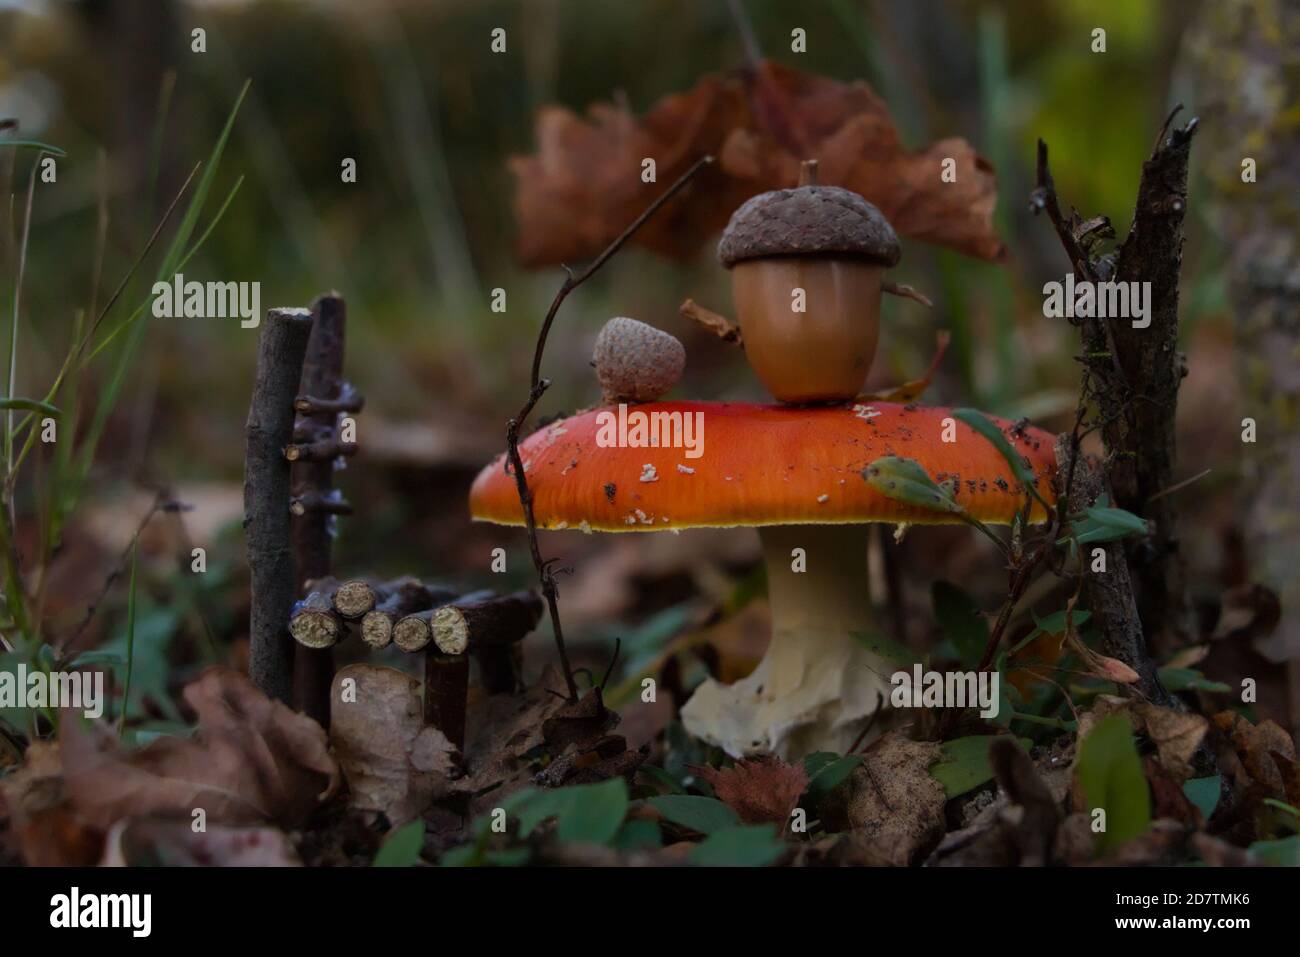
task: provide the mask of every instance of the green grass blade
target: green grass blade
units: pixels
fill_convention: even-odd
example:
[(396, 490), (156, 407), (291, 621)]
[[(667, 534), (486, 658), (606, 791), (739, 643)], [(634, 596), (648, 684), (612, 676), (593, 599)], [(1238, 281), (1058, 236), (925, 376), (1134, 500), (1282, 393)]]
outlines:
[(117, 729), (119, 738), (123, 732), (128, 710), (134, 659), (134, 646), (137, 594), (136, 581), (138, 538), (132, 545), (126, 629), (126, 661), (123, 698)]

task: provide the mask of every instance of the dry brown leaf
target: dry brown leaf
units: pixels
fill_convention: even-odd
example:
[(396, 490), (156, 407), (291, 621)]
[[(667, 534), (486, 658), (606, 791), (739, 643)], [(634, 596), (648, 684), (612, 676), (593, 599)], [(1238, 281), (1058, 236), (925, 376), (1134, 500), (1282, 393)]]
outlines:
[(285, 834), (273, 828), (208, 825), (205, 831), (196, 833), (189, 822), (157, 819), (120, 820), (110, 831), (105, 842), (105, 854), (99, 866), (221, 866), (261, 867), (301, 866), (301, 860)]
[(1136, 700), (1109, 695), (1099, 695), (1090, 710), (1081, 714), (1078, 733), (1081, 742), (1101, 719), (1112, 714), (1122, 714), (1128, 719), (1134, 730), (1145, 735), (1156, 746), (1156, 761), (1163, 771), (1180, 784), (1193, 775), (1192, 758), (1208, 732), (1209, 722), (1203, 716)]
[[(424, 725), (420, 683), (404, 673), (388, 667), (356, 664), (340, 669), (333, 681), (330, 738), (349, 788), (349, 805), (358, 810), (384, 813), (395, 828), (419, 816), (433, 801), (447, 793), (454, 766), (452, 745), (439, 730)], [(343, 695), (344, 682), (354, 682), (355, 694)]]
[(773, 823), (782, 829), (790, 822), (791, 814), (810, 781), (802, 765), (791, 765), (769, 754), (739, 760), (733, 766), (719, 770), (704, 766), (692, 769), (713, 787), (717, 798), (733, 808), (745, 824)]
[(738, 324), (723, 315), (698, 304), (690, 297), (679, 306), (679, 315), (694, 322), (710, 333), (725, 341), (743, 346), (742, 334)]
[(1266, 790), (1269, 796), (1284, 799), (1287, 794), (1287, 781), (1284, 768), (1273, 758), (1274, 753), (1281, 755), (1286, 761), (1295, 762), (1296, 748), (1291, 736), (1281, 727), (1269, 719), (1253, 725), (1243, 716), (1226, 710), (1213, 716), (1215, 725), (1228, 736), (1249, 776)]
[(325, 733), (314, 721), (263, 695), (246, 677), (229, 669), (213, 668), (183, 690), (183, 697), (198, 716), (198, 727), (191, 740), (165, 736), (134, 752), (123, 749), (115, 735), (102, 724), (86, 726), (76, 714), (66, 713), (61, 726), (63, 774), (67, 792), (78, 814), (103, 832), (123, 818), (143, 816), (189, 818), (195, 808), (203, 808), (210, 823), (248, 824), (272, 821), (289, 828), (303, 824), (314, 809), (337, 790), (339, 767), (328, 751)]
[[(719, 162), (727, 174), (754, 185), (754, 192), (795, 185), (802, 159), (817, 158), (821, 183), (852, 189), (880, 208), (900, 235), (949, 247), (984, 260), (1002, 259), (1006, 250), (993, 229), (996, 184), (992, 167), (965, 140), (950, 137), (914, 154), (906, 150), (884, 102), (863, 82), (842, 83), (766, 61), (760, 65), (752, 85), (763, 119), (749, 128), (735, 131), (724, 145)], [(955, 160), (956, 182), (946, 183), (940, 178), (944, 159)]]
[(470, 817), (499, 804), (500, 800), (519, 789), (533, 784), (533, 776), (540, 767), (538, 754), (546, 743), (543, 732), (545, 722), (560, 712), (567, 705), (563, 693), (565, 683), (557, 667), (549, 664), (540, 678), (521, 695), (492, 695), (470, 700), (465, 757), (466, 776), (456, 783), (456, 790), (472, 795)]
[[(740, 202), (762, 191), (795, 186), (803, 159), (818, 159), (821, 183), (851, 188), (882, 209), (900, 235), (942, 245), (985, 260), (1001, 259), (1005, 248), (992, 227), (997, 188), (992, 168), (964, 139), (944, 139), (917, 153), (906, 150), (884, 103), (862, 82), (843, 83), (764, 61), (747, 78), (706, 76), (689, 91), (660, 99), (639, 121), (624, 105), (595, 104), (586, 120), (556, 106), (542, 110), (536, 120), (537, 154), (509, 161), (516, 179), (515, 212), (519, 228), (518, 253), (524, 264), (535, 266), (577, 261), (595, 256), (700, 157), (713, 153), (719, 162), (701, 173), (631, 241), (680, 259), (692, 255), (724, 225)], [(642, 182), (642, 161), (656, 160), (655, 183)], [(955, 161), (956, 182), (940, 179), (944, 159)]]
[(1208, 720), (1201, 715), (1159, 706), (1146, 702), (1138, 702), (1132, 710), (1140, 720), (1142, 729), (1157, 748), (1156, 760), (1160, 767), (1180, 785), (1193, 775), (1192, 759), (1208, 731)]
[(823, 815), (832, 829), (851, 829), (894, 866), (906, 866), (933, 848), (943, 836), (945, 829), (944, 807), (946, 800), (943, 786), (928, 773), (928, 767), (940, 759), (940, 745), (934, 742), (914, 742), (896, 732), (887, 732), (868, 749), (863, 763), (853, 773), (846, 788), (837, 791), (827, 800)]
[[(702, 155), (718, 153), (728, 133), (745, 122), (745, 100), (737, 84), (712, 76), (704, 78), (691, 91), (662, 98), (639, 120), (622, 104), (597, 103), (588, 108), (588, 120), (558, 106), (539, 110), (535, 126), (537, 153), (532, 156), (511, 158), (509, 165), (516, 178), (515, 214), (519, 229), (516, 252), (523, 263), (534, 266), (578, 261), (595, 255), (617, 236)], [(639, 231), (634, 241), (666, 255), (683, 258), (695, 252), (706, 238), (723, 227), (731, 211), (758, 189), (742, 187), (715, 168), (703, 171), (687, 188)], [(655, 182), (642, 182), (643, 159), (655, 159)]]
[(11, 851), (30, 866), (90, 866), (99, 859), (103, 834), (93, 828), (72, 809), (63, 785), (60, 749), (57, 743), (35, 741), (26, 749), (23, 766), (0, 779), (0, 831)]

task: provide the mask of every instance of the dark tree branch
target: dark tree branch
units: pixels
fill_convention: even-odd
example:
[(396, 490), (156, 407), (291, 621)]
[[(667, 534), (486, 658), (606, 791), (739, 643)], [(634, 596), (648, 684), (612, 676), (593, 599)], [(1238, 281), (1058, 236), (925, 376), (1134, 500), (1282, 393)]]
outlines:
[(1186, 372), (1178, 347), (1178, 287), (1186, 204), (1188, 155), (1198, 122), (1170, 130), (1177, 108), (1167, 117), (1150, 158), (1144, 163), (1132, 225), (1118, 252), (1094, 257), (1090, 251), (1095, 240), (1114, 234), (1104, 216), (1085, 221), (1073, 213), (1067, 218), (1061, 213), (1043, 141), (1038, 143), (1038, 184), (1031, 197), (1031, 208), (1048, 214), (1079, 280), (1150, 283), (1150, 325), (1135, 328), (1130, 320), (1077, 318), (1084, 350), (1084, 391), (1096, 401), (1116, 505), (1150, 520), (1155, 528), (1150, 540), (1130, 544), (1126, 551), (1134, 572), (1142, 620), (1147, 638), (1175, 646), (1192, 636), (1192, 625), (1176, 531), (1176, 518), (1172, 498), (1158, 495), (1174, 483), (1176, 402), (1179, 385)]
[(312, 321), (306, 309), (270, 309), (262, 326), (255, 382), (246, 429), (244, 523), (251, 580), (250, 643), (250, 676), (257, 687), (271, 698), (292, 704), (293, 643), (286, 630), (297, 591), (290, 541), (290, 467), (281, 452), (293, 429), (293, 400), (296, 395)]
[(588, 266), (576, 275), (565, 266), (566, 276), (548, 311), (538, 335), (531, 369), (529, 395), (519, 413), (507, 423), (507, 452), (508, 470), (512, 470), (525, 520), (531, 555), (547, 603), (569, 700), (577, 701), (578, 692), (565, 644), (558, 612), (558, 588), (549, 563), (542, 557), (538, 541), (532, 498), (518, 448), (520, 430), (551, 383), (540, 376), (541, 364), (549, 332), (560, 307), (569, 294), (593, 275), (662, 207), (670, 200), (703, 168), (713, 162), (713, 157), (706, 155), (700, 159), (663, 193)]
[[(1126, 664), (1140, 676), (1136, 689), (1151, 702), (1166, 706), (1176, 705), (1175, 700), (1159, 681), (1157, 669), (1148, 653), (1125, 552), (1120, 541), (1113, 541), (1092, 546), (1104, 549), (1105, 571), (1093, 573), (1089, 557), (1080, 554), (1080, 562), (1089, 607), (1101, 636), (1104, 653)], [(1070, 436), (1061, 436), (1056, 444), (1058, 496), (1071, 502), (1075, 508), (1085, 508), (1095, 503), (1107, 486), (1099, 465), (1079, 454)]]
[[(307, 396), (333, 401), (342, 395), (346, 316), (345, 300), (334, 292), (318, 297), (312, 305), (313, 326), (296, 397)], [(329, 410), (299, 414), (297, 426), (329, 431), (332, 436), (303, 445), (288, 445), (284, 457), (294, 463), (292, 473), (295, 498), (301, 503), (308, 501), (323, 503), (332, 501), (334, 459), (340, 454), (348, 454), (332, 437), (338, 413)], [(332, 538), (330, 528), (335, 512), (321, 507), (294, 509), (293, 540), (297, 584), (300, 589), (309, 581), (330, 575)], [(329, 694), (333, 676), (333, 655), (328, 646), (316, 649), (301, 646), (295, 650), (295, 705), (327, 728), (330, 704)]]

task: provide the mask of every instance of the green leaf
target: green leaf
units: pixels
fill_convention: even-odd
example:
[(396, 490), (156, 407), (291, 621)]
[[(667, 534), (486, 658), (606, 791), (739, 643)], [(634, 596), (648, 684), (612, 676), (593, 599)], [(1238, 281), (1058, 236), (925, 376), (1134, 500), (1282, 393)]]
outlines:
[[(998, 736), (976, 735), (949, 740), (941, 745), (941, 760), (929, 768), (930, 775), (942, 784), (949, 799), (965, 793), (992, 779), (993, 772), (989, 758), (989, 749), (992, 742)], [(1014, 739), (1022, 749), (1027, 751), (1033, 744), (1028, 738)]]
[(424, 823), (422, 819), (417, 819), (391, 831), (386, 837), (371, 865), (375, 867), (408, 867), (419, 863), (424, 840)]
[(652, 821), (641, 819), (628, 820), (623, 824), (611, 845), (615, 849), (627, 851), (651, 849), (656, 849), (662, 847), (662, 840), (658, 824)]
[(1294, 835), (1281, 839), (1257, 841), (1250, 845), (1248, 849), (1252, 857), (1259, 863), (1269, 866), (1279, 866), (1293, 867), (1300, 866), (1300, 835)]
[(1207, 821), (1211, 818), (1220, 800), (1222, 779), (1221, 774), (1208, 777), (1191, 779), (1183, 783), (1183, 790), (1186, 797), (1200, 812), (1203, 818)]
[(1057, 544), (1062, 545), (1069, 541), (1071, 537), (1080, 545), (1120, 540), (1132, 536), (1144, 536), (1149, 534), (1149, 527), (1146, 521), (1137, 515), (1122, 509), (1104, 506), (1093, 506), (1084, 510), (1085, 519), (1073, 521), (1070, 526), (1071, 535), (1058, 539)]
[(863, 760), (861, 755), (851, 754), (840, 757), (832, 752), (817, 752), (804, 759), (805, 771), (809, 779), (807, 792), (815, 798), (820, 798), (833, 790), (849, 777), (854, 770)]
[(975, 602), (964, 590), (946, 581), (935, 581), (932, 587), (932, 604), (935, 617), (944, 635), (951, 640), (962, 663), (974, 667), (980, 660), (989, 640), (989, 625)]
[(532, 852), (529, 847), (520, 847), (516, 848), (486, 849), (482, 855), (482, 862), (487, 865), (497, 867), (521, 867), (529, 862)]
[[(614, 838), (625, 816), (629, 801), (626, 782), (620, 777), (602, 783), (554, 789), (527, 788), (513, 794), (501, 803), (501, 808), (518, 821), (520, 838), (526, 837), (545, 820), (556, 818), (556, 837), (563, 842), (604, 844)], [(482, 835), (490, 823), (490, 817), (486, 816), (477, 823), (478, 834)]]
[(692, 850), (688, 858), (690, 863), (701, 866), (740, 867), (761, 867), (773, 863), (785, 853), (786, 845), (777, 838), (775, 826), (770, 824), (728, 827), (712, 834)]
[(915, 460), (893, 456), (887, 456), (874, 460), (862, 473), (867, 484), (888, 498), (931, 510), (950, 513), (964, 513), (963, 509), (952, 499), (950, 492), (933, 481), (923, 467)]
[(617, 835), (627, 811), (629, 800), (626, 781), (620, 776), (605, 782), (559, 789), (555, 793), (568, 795), (558, 815), (556, 835), (561, 842), (572, 843), (606, 844)]
[(682, 827), (707, 835), (740, 823), (739, 817), (733, 809), (721, 801), (714, 798), (691, 795), (663, 795), (647, 798), (647, 803), (654, 808), (667, 820)]
[(1099, 850), (1108, 851), (1145, 832), (1151, 820), (1150, 794), (1128, 719), (1122, 715), (1112, 715), (1099, 722), (1083, 741), (1078, 754), (1076, 772), (1086, 798), (1089, 815), (1097, 808), (1105, 809), (1105, 830), (1098, 834)]
[(439, 859), (439, 865), (443, 867), (466, 867), (473, 866), (479, 862), (482, 856), (480, 848), (474, 843), (470, 842), (446, 850)]
[(1000, 428), (990, 419), (978, 410), (967, 408), (952, 409), (952, 416), (966, 424), (992, 444), (1007, 462), (1015, 478), (1023, 486), (1027, 493), (1042, 501), (1037, 489), (1037, 484), (1031, 468), (1025, 458), (1014, 449)]
[(1158, 669), (1158, 676), (1161, 683), (1168, 691), (1173, 692), (1188, 690), (1196, 690), (1208, 692), (1225, 693), (1231, 690), (1229, 684), (1208, 680), (1202, 673), (1195, 669), (1165, 666)]

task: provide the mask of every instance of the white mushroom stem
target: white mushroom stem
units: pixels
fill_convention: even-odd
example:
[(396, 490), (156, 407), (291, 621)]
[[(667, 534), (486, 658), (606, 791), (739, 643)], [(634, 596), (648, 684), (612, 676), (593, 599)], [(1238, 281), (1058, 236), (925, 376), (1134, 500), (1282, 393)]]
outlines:
[(700, 686), (681, 713), (688, 732), (720, 747), (734, 757), (753, 752), (769, 752), (791, 760), (818, 751), (846, 752), (881, 702), (889, 702), (890, 677), (895, 667), (865, 649), (852, 632), (870, 632), (873, 617), (868, 592), (866, 537), (861, 527), (852, 525), (774, 526), (759, 529), (766, 565), (773, 634), (766, 654), (751, 676), (728, 686), (710, 679)]

